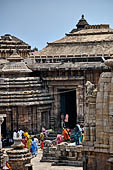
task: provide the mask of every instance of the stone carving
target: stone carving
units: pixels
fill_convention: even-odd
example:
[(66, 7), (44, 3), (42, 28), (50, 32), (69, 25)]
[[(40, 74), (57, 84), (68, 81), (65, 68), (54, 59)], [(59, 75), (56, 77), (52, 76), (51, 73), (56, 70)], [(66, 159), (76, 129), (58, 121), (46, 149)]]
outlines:
[(105, 60), (104, 63), (106, 65), (112, 68), (113, 68), (113, 59), (107, 59), (109, 60)]
[(97, 94), (97, 89), (96, 87), (93, 91), (93, 96), (96, 96)]
[(92, 95), (93, 93), (94, 88), (94, 84), (93, 84), (89, 81), (87, 81), (85, 85), (86, 87), (86, 91), (87, 95)]

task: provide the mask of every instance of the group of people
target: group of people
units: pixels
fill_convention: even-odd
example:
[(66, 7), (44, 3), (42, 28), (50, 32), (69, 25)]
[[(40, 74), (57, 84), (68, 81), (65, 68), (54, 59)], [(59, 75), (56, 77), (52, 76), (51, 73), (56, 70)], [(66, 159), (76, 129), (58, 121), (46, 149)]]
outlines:
[[(72, 136), (71, 132), (69, 128), (68, 119), (69, 119), (69, 115), (66, 113), (64, 117), (64, 113), (63, 115), (62, 113), (61, 120), (62, 118), (61, 125), (63, 129), (63, 134), (61, 135), (58, 134), (57, 140), (59, 141), (56, 143), (61, 143), (59, 142), (63, 140), (64, 141), (71, 141), (71, 136)], [(77, 124), (74, 129), (74, 133), (73, 131), (74, 135), (73, 133), (75, 144), (77, 145), (82, 144), (84, 141), (84, 128), (83, 124)]]
[[(20, 138), (22, 142), (23, 143), (25, 148), (28, 148), (31, 153), (36, 156), (38, 152), (37, 153), (39, 146), (39, 142), (35, 135), (34, 137), (28, 134), (28, 132), (24, 132), (23, 130), (19, 129), (18, 132), (14, 131), (13, 135), (13, 139), (18, 138)], [(62, 134), (57, 134), (56, 143), (56, 144), (60, 144), (62, 142), (72, 142), (72, 133), (70, 129), (68, 128), (68, 124), (65, 124), (67, 125), (63, 127)], [(77, 124), (74, 129), (73, 134), (75, 145), (77, 145), (82, 144), (82, 143), (84, 140), (84, 128), (82, 124), (81, 125)], [(40, 148), (43, 149), (44, 147), (44, 143), (45, 137), (46, 139), (51, 131), (53, 133), (53, 129), (47, 130), (44, 128), (42, 128), (42, 130), (40, 134)]]
[[(62, 133), (63, 134), (58, 134), (57, 137), (56, 144), (59, 144), (64, 141), (67, 142), (75, 142), (75, 145), (79, 145), (83, 143), (84, 141), (84, 128), (82, 124), (81, 125), (77, 124), (74, 129), (72, 133), (71, 130), (68, 128), (64, 127)], [(72, 138), (73, 136), (73, 140)]]
[(38, 140), (35, 135), (34, 137), (28, 134), (28, 132), (24, 132), (24, 131), (20, 129), (16, 132), (15, 130), (13, 133), (13, 139), (18, 138), (20, 138), (23, 144), (24, 144), (24, 148), (30, 149), (29, 150), (32, 154), (32, 155), (36, 156), (37, 155), (39, 146), (38, 145)]
[(66, 141), (66, 142), (70, 141), (70, 132), (69, 128), (63, 128), (62, 134), (57, 134), (56, 144), (60, 144), (62, 142)]
[(13, 139), (18, 138), (22, 139), (22, 134), (23, 136), (24, 131), (19, 128), (19, 130), (18, 131), (14, 130), (13, 135)]

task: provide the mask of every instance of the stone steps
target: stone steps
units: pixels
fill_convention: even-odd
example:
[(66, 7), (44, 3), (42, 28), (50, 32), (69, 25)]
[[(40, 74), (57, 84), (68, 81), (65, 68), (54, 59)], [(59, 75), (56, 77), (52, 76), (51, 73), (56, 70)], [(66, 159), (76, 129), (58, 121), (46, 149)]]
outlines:
[(79, 167), (83, 167), (83, 162), (81, 161), (76, 161), (62, 160), (57, 160), (56, 162), (55, 160), (53, 164), (52, 162), (52, 166), (70, 166)]
[(49, 137), (45, 137), (45, 140), (51, 140), (51, 141), (56, 139), (57, 138), (57, 134), (55, 133), (51, 133), (47, 136)]

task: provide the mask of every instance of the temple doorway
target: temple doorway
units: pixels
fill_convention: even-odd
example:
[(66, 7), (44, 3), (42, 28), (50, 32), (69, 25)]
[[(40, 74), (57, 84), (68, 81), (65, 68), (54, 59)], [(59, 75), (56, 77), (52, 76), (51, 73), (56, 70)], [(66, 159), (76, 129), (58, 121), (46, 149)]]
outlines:
[(69, 115), (68, 124), (69, 122), (69, 128), (72, 129), (75, 127), (77, 119), (77, 113), (76, 98), (76, 89), (60, 89), (60, 99), (61, 117), (61, 119), (63, 114), (65, 118), (66, 113), (67, 114)]

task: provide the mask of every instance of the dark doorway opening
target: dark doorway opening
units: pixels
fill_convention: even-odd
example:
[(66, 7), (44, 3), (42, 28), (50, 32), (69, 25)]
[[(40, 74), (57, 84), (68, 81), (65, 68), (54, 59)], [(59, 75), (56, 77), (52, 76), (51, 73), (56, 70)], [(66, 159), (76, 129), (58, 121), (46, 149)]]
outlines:
[(60, 101), (61, 111), (61, 115), (65, 114), (64, 115), (64, 118), (67, 113), (69, 116), (68, 122), (69, 124), (69, 128), (72, 129), (75, 127), (77, 119), (77, 110), (76, 106), (77, 108), (76, 103), (76, 89), (60, 89)]
[(4, 117), (4, 120), (1, 126), (1, 133), (3, 138), (6, 138), (6, 117)]

